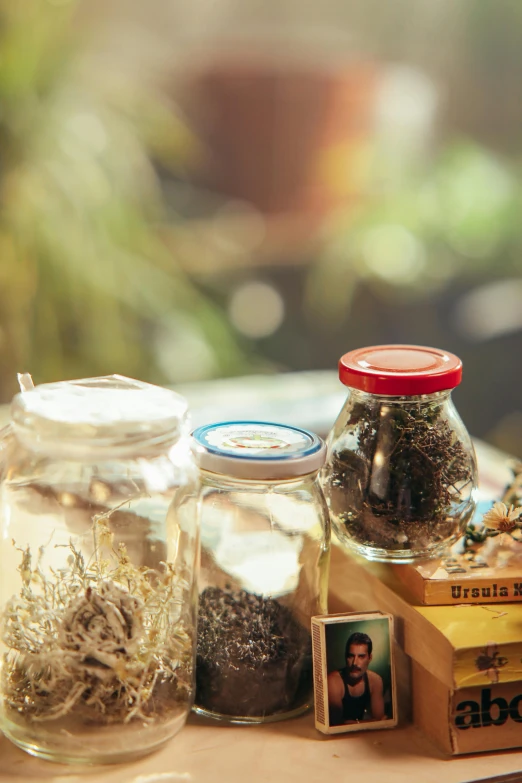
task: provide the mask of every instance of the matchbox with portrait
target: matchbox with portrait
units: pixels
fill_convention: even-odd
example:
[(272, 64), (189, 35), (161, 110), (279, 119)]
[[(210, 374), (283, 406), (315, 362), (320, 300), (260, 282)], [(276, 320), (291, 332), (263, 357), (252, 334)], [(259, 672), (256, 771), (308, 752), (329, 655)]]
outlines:
[(332, 734), (382, 728), (391, 728), (397, 726), (397, 703), (393, 659), (393, 618), (389, 615), (379, 612), (322, 615), (312, 618), (315, 713), (315, 727), (323, 733)]

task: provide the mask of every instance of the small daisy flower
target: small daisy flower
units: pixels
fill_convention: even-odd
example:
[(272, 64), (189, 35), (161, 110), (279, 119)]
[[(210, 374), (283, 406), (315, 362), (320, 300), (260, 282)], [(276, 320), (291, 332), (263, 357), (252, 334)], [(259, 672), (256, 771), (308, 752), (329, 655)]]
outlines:
[(493, 506), (483, 517), (483, 523), (487, 528), (503, 532), (510, 532), (517, 527), (517, 522), (522, 513), (522, 507), (514, 508), (512, 504), (509, 508), (502, 502), (496, 502)]

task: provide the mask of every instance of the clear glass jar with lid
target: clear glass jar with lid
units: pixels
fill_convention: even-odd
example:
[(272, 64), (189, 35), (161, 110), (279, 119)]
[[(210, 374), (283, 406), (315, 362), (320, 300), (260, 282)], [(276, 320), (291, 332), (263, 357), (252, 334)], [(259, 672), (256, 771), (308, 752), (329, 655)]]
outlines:
[(92, 764), (125, 761), (148, 752), (172, 737), (183, 725), (192, 705), (196, 617), (195, 567), (198, 555), (196, 504), (198, 473), (193, 459), (185, 400), (171, 391), (118, 376), (114, 376), (33, 386), (13, 399), (10, 422), (2, 441), (0, 602), (2, 607), (0, 693), (0, 729), (16, 744), (32, 754), (55, 761)]
[(321, 478), (335, 532), (341, 541), (370, 560), (407, 563), (420, 558), (438, 557), (461, 535), (474, 510), (477, 481), (476, 459), (471, 439), (451, 400), (451, 390), (461, 382), (462, 368), (460, 360), (452, 354), (428, 347), (404, 345), (385, 345), (358, 349), (345, 354), (339, 362), (339, 378), (349, 389), (348, 398), (327, 440), (328, 454)]
[(324, 463), (325, 447), (320, 438), (305, 430), (277, 424), (242, 421), (215, 424), (199, 428), (193, 434), (199, 454), (201, 485), (200, 493), (201, 553), (195, 708), (200, 714), (235, 723), (262, 723), (299, 715), (312, 705), (313, 692), (310, 617), (326, 612), (330, 533), (328, 513), (318, 481), (318, 472)]

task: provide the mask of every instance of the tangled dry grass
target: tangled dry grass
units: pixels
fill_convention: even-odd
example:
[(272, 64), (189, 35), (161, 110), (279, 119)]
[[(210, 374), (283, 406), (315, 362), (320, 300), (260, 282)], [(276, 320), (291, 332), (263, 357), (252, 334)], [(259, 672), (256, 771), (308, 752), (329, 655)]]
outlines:
[(35, 564), (29, 548), (21, 549), (20, 573), (22, 582), (20, 594), (9, 601), (3, 615), (2, 640), (7, 648), (2, 668), (3, 690), (7, 709), (34, 721), (50, 721), (73, 716), (85, 723), (105, 724), (128, 723), (134, 719), (149, 722), (166, 717), (190, 699), (192, 686), (192, 642), (190, 630), (171, 620), (187, 589), (171, 563), (161, 562), (159, 570), (135, 566), (130, 560), (124, 543), (114, 548), (108, 513), (93, 517), (94, 554), (88, 563), (77, 546), (70, 542), (64, 568), (44, 570), (42, 563), (46, 547), (40, 548)]

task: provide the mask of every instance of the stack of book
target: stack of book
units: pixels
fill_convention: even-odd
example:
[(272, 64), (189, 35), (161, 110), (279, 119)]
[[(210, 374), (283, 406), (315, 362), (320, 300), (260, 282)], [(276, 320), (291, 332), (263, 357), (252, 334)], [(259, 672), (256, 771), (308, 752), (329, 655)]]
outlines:
[[(394, 566), (367, 562), (334, 545), (332, 554), (329, 608), (330, 612), (379, 610), (394, 615), (398, 645), (411, 660), (411, 696), (414, 723), (446, 753), (459, 754), (518, 747), (522, 746), (522, 604), (516, 600), (522, 597), (522, 575), (488, 572), (479, 577), (456, 572), (444, 579), (448, 605), (428, 605), (422, 602), (431, 591), (414, 566)], [(452, 598), (452, 586), (460, 585), (460, 594)], [(508, 591), (508, 596), (501, 595), (502, 586)]]

